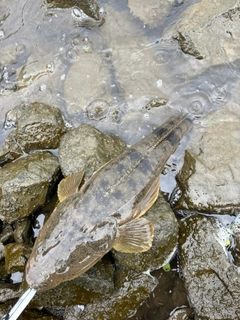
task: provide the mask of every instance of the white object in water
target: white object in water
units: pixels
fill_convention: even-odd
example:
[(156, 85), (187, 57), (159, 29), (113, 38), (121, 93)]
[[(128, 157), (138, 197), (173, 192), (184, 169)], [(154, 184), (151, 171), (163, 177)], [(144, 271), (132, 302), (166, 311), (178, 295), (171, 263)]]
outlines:
[(36, 292), (36, 290), (34, 289), (29, 288), (19, 299), (12, 309), (11, 309), (9, 313), (2, 318), (2, 320), (17, 320), (19, 316), (32, 299)]

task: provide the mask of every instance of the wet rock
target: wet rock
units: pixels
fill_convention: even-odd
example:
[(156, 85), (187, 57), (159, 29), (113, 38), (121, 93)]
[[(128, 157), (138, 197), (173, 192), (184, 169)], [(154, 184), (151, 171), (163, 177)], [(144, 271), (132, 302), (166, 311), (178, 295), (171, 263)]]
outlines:
[(18, 119), (24, 111), (24, 110), (26, 107), (27, 106), (23, 103), (19, 104), (21, 105), (18, 105), (6, 113), (5, 117), (4, 126), (3, 124), (4, 129), (8, 129), (15, 128), (17, 124)]
[(7, 301), (11, 299), (17, 298), (19, 294), (19, 291), (17, 286), (11, 284), (1, 283), (0, 284), (0, 301), (1, 303)]
[(93, 18), (94, 19), (99, 20), (99, 7), (95, 0), (50, 0), (46, 0), (46, 2), (49, 8), (70, 8), (76, 6), (80, 9), (87, 15)]
[(3, 144), (0, 149), (0, 166), (8, 162), (10, 162), (16, 159), (22, 155), (23, 155), (23, 151), (19, 145), (16, 140), (15, 131), (12, 131), (5, 140)]
[(195, 311), (197, 319), (216, 319), (220, 320), (227, 319), (239, 319), (240, 315), (239, 297), (240, 283), (240, 276), (238, 272), (238, 268), (230, 262), (222, 244), (219, 237), (219, 226), (216, 219), (212, 218), (208, 218), (201, 216), (191, 216), (183, 221), (180, 228), (180, 256), (183, 276), (185, 281), (185, 285), (187, 290), (190, 304)]
[(2, 228), (2, 231), (0, 235), (0, 241), (3, 243), (7, 242), (9, 240), (13, 237), (13, 227), (11, 225), (5, 224), (4, 224)]
[(5, 256), (5, 248), (2, 242), (0, 242), (0, 260), (2, 260)]
[(235, 218), (232, 222), (230, 226), (229, 226), (233, 236), (235, 245), (234, 244), (231, 248), (231, 252), (234, 259), (234, 264), (240, 267), (240, 214), (238, 213)]
[(63, 316), (65, 309), (64, 307), (56, 307), (52, 306), (54, 307), (47, 307), (46, 310), (50, 312), (54, 315), (58, 317), (58, 319), (63, 319)]
[(238, 58), (239, 44), (235, 39), (238, 39), (240, 35), (238, 24), (238, 18), (240, 9), (238, 0), (232, 0), (225, 2), (203, 0), (188, 7), (186, 11), (181, 15), (179, 20), (176, 25), (172, 26), (165, 31), (164, 37), (168, 37), (170, 35), (177, 39), (181, 48), (184, 53), (192, 55), (197, 59), (206, 59), (205, 63), (209, 63), (209, 65), (217, 64), (225, 62), (230, 62)]
[(59, 173), (59, 166), (57, 158), (48, 152), (36, 152), (9, 164), (0, 169), (0, 218), (7, 223), (11, 223), (30, 214), (45, 203), (50, 190), (57, 178)]
[(85, 27), (89, 29), (91, 29), (95, 27), (100, 26), (105, 22), (104, 15), (105, 17), (105, 13), (102, 7), (101, 7), (98, 13), (98, 19), (92, 18), (81, 9), (78, 7), (74, 7), (72, 10), (72, 16), (75, 20), (78, 27)]
[[(81, 276), (74, 279), (70, 281), (63, 283), (56, 287), (47, 291), (37, 293), (36, 295), (30, 304), (30, 307), (55, 306), (60, 306), (75, 305), (91, 303), (94, 300), (103, 298), (108, 300), (114, 289), (114, 282), (113, 280), (114, 268), (109, 258), (105, 256), (105, 257), (89, 270)], [(22, 289), (25, 290), (27, 286), (25, 282), (22, 285)]]
[(28, 245), (21, 243), (10, 243), (5, 246), (5, 267), (8, 274), (14, 273), (17, 272), (23, 272), (25, 267), (26, 262), (29, 257), (32, 250), (32, 248)]
[(239, 173), (240, 167), (239, 161), (240, 151), (239, 139), (240, 135), (239, 117), (236, 111), (240, 106), (231, 103), (218, 110), (210, 114), (204, 119), (201, 120), (202, 132), (200, 141), (191, 145), (185, 154), (185, 161), (182, 170), (176, 178), (182, 191), (182, 196), (174, 208), (180, 210), (185, 209), (209, 212), (223, 213), (227, 211), (231, 213), (240, 206), (239, 193), (240, 195), (240, 177)]
[(64, 320), (83, 319), (83, 320), (92, 319), (106, 320), (121, 319), (125, 319), (132, 314), (134, 314), (137, 308), (148, 296), (157, 284), (157, 279), (145, 273), (138, 274), (125, 268), (120, 268), (115, 274), (115, 280), (116, 292), (112, 294), (109, 298), (100, 300), (99, 302), (94, 302), (85, 306), (83, 312), (78, 306), (68, 307), (67, 308), (64, 316)]
[(18, 142), (25, 152), (29, 152), (30, 150), (45, 149), (53, 149), (58, 147), (61, 135), (65, 132), (65, 127), (63, 119), (60, 110), (54, 108), (42, 103), (35, 102), (25, 107), (19, 117), (17, 122), (16, 133), (16, 138)]
[(240, 232), (238, 232), (234, 234), (235, 244), (236, 242), (235, 248), (233, 250), (233, 255), (235, 266), (236, 264), (239, 268), (240, 266)]
[(15, 242), (20, 243), (25, 242), (26, 244), (29, 240), (30, 230), (31, 226), (31, 222), (29, 218), (24, 218), (26, 219), (19, 220), (15, 223), (14, 238)]
[[(23, 320), (36, 320), (34, 319), (41, 320), (59, 320), (60, 318), (56, 317), (58, 316), (53, 315), (48, 311), (44, 309), (42, 310), (37, 310), (25, 309), (18, 319)], [(1, 306), (0, 311), (0, 318), (1, 318), (9, 312), (14, 305), (14, 303), (10, 303), (12, 304), (5, 304)]]
[(128, 318), (128, 320), (151, 319), (156, 320), (161, 319), (167, 320), (170, 314), (175, 310), (184, 306), (189, 306), (186, 293), (182, 279), (179, 278), (179, 275), (175, 268), (176, 268), (176, 260), (171, 263), (171, 270), (168, 272), (163, 271), (163, 268), (151, 272), (152, 275), (158, 279), (158, 284), (154, 290), (145, 301), (138, 309), (136, 313), (133, 317)]
[(106, 118), (108, 115), (110, 109), (110, 105), (104, 100), (100, 99), (96, 99), (88, 105), (86, 109), (87, 113), (89, 119), (92, 120), (98, 121)]
[(35, 320), (33, 319), (42, 320), (58, 320), (60, 319), (56, 316), (49, 314), (50, 313), (44, 310), (25, 310), (22, 315), (21, 314), (20, 320)]
[(178, 224), (174, 214), (169, 205), (163, 198), (160, 194), (155, 204), (150, 208), (148, 212), (144, 217), (151, 221), (154, 225), (154, 237), (152, 247), (148, 251), (141, 253), (131, 254), (123, 253), (113, 250), (113, 255), (116, 261), (116, 264), (125, 266), (137, 272), (151, 271), (159, 268), (167, 263), (172, 258), (176, 251), (178, 240)]
[(168, 101), (167, 100), (163, 98), (158, 98), (160, 99), (153, 99), (148, 103), (147, 104), (144, 108), (147, 110), (151, 110), (152, 108), (156, 108), (166, 105)]
[(93, 173), (107, 162), (121, 153), (125, 148), (125, 143), (117, 137), (108, 134), (104, 134), (90, 125), (82, 125), (79, 127), (68, 131), (61, 139), (59, 149), (59, 159), (62, 172), (65, 176), (83, 170), (85, 173), (85, 177), (90, 177)]

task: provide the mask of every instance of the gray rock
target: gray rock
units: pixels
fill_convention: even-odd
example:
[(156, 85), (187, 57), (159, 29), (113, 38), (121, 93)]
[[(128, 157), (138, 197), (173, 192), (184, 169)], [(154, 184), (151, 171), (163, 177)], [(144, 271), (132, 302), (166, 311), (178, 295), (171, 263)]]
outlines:
[(3, 222), (11, 223), (30, 214), (46, 202), (49, 191), (59, 175), (59, 166), (57, 158), (48, 152), (37, 152), (15, 161), (15, 162), (7, 164), (2, 168), (0, 170), (0, 217)]
[(144, 3), (140, 0), (129, 0), (128, 5), (133, 15), (139, 18), (143, 21), (144, 24), (147, 24), (152, 28), (162, 25), (172, 6), (174, 2), (174, 0), (150, 0)]
[(14, 273), (17, 272), (23, 272), (25, 267), (26, 262), (29, 257), (32, 250), (32, 247), (28, 245), (21, 243), (10, 243), (5, 246), (5, 267), (8, 274)]
[(19, 145), (16, 140), (15, 131), (12, 131), (4, 141), (0, 149), (0, 165), (2, 165), (8, 162), (10, 162), (16, 159), (22, 155), (23, 155), (23, 151)]
[(196, 314), (196, 319), (222, 320), (227, 319), (239, 319), (240, 315), (239, 297), (240, 287), (240, 277), (237, 266), (230, 263), (221, 241), (221, 230), (215, 218), (208, 218), (201, 216), (191, 216), (183, 221), (180, 228), (180, 255), (182, 270), (186, 288), (188, 292), (189, 301)]
[[(1, 281), (7, 283), (9, 280), (9, 275), (6, 271), (5, 266), (5, 260), (2, 260), (0, 263), (0, 277)], [(5, 257), (5, 247), (4, 249), (3, 245), (1, 245), (1, 250), (4, 250), (0, 253), (2, 254), (3, 253)], [(1, 288), (4, 288), (4, 284), (3, 287)]]
[(65, 132), (65, 128), (64, 121), (61, 114), (60, 110), (42, 103), (35, 102), (25, 107), (20, 115), (17, 120), (16, 135), (16, 139), (18, 143), (23, 149), (25, 152), (29, 152), (30, 150), (53, 149), (58, 147), (61, 135)]
[(98, 302), (94, 302), (85, 306), (83, 311), (77, 306), (67, 307), (64, 316), (64, 320), (68, 320), (79, 319), (86, 320), (91, 319), (106, 320), (125, 319), (136, 312), (136, 310), (141, 304), (149, 295), (153, 290), (157, 284), (157, 279), (147, 274), (142, 273), (138, 274), (128, 269), (122, 268), (115, 273), (116, 287), (116, 291), (108, 298), (103, 298)]
[(85, 177), (90, 177), (93, 173), (107, 162), (121, 153), (126, 147), (125, 143), (117, 137), (107, 134), (105, 135), (95, 128), (89, 125), (82, 125), (79, 127), (68, 131), (61, 139), (59, 149), (59, 160), (62, 172), (65, 176), (83, 170), (85, 173)]
[(5, 114), (4, 129), (8, 129), (15, 128), (17, 124), (18, 119), (24, 111), (24, 110), (26, 107), (27, 106), (23, 103), (19, 104), (21, 105), (18, 105), (9, 111)]
[(215, 1), (203, 0), (188, 7), (186, 11), (181, 16), (177, 23), (166, 30), (164, 34), (164, 37), (172, 36), (178, 40), (180, 46), (184, 53), (192, 55), (197, 59), (205, 59), (205, 64), (212, 65), (227, 62), (231, 62), (239, 57), (238, 53), (240, 48), (238, 41), (234, 41), (239, 38), (240, 34), (238, 23), (239, 8), (239, 1), (235, 0), (223, 1)]
[[(1, 283), (0, 284), (0, 301), (1, 303), (7, 301), (11, 299), (17, 298), (19, 294), (19, 288), (16, 286), (11, 284)], [(3, 313), (2, 317), (4, 315)]]
[(182, 196), (174, 208), (181, 210), (185, 209), (208, 212), (223, 213), (229, 212), (232, 213), (234, 209), (240, 208), (240, 201), (239, 197), (240, 191), (240, 164), (238, 160), (240, 156), (240, 146), (239, 141), (240, 133), (239, 118), (235, 108), (239, 109), (239, 106), (230, 103), (219, 110), (208, 115), (206, 118), (201, 120), (201, 139), (190, 146), (185, 154), (185, 161), (182, 170), (176, 178), (182, 191)]
[(174, 214), (169, 205), (160, 194), (155, 204), (150, 208), (148, 212), (144, 217), (151, 221), (154, 225), (154, 237), (152, 247), (147, 251), (142, 253), (138, 253), (132, 254), (123, 253), (113, 250), (113, 255), (116, 261), (116, 264), (124, 266), (136, 271), (136, 272), (140, 272), (151, 271), (159, 268), (164, 265), (171, 260), (176, 251), (178, 240), (178, 224)]
[(15, 224), (14, 234), (14, 238), (15, 242), (19, 243), (26, 242), (26, 244), (29, 240), (30, 233), (31, 229), (31, 221), (28, 216), (27, 218), (22, 219), (17, 221)]
[(0, 242), (0, 260), (2, 260), (5, 256), (5, 248), (2, 242)]
[(4, 224), (2, 228), (2, 231), (0, 235), (0, 239), (1, 243), (4, 243), (12, 239), (10, 238), (13, 238), (13, 228), (12, 226), (8, 224)]
[(229, 227), (232, 232), (232, 234), (234, 241), (234, 246), (231, 246), (231, 252), (234, 259), (234, 264), (240, 267), (240, 213), (238, 213), (232, 222)]
[(83, 117), (82, 113), (90, 103), (97, 99), (101, 99), (111, 104), (112, 100), (111, 91), (111, 78), (110, 74), (111, 70), (110, 66), (104, 62), (103, 57), (97, 52), (92, 43), (87, 37), (75, 37), (73, 40), (72, 49), (69, 53), (72, 57), (73, 62), (64, 82), (64, 98), (66, 99), (68, 106), (67, 105), (68, 114)]
[(240, 266), (240, 232), (234, 234), (235, 243), (236, 243), (235, 247), (233, 249), (233, 254), (234, 260), (235, 266), (236, 264), (239, 268)]

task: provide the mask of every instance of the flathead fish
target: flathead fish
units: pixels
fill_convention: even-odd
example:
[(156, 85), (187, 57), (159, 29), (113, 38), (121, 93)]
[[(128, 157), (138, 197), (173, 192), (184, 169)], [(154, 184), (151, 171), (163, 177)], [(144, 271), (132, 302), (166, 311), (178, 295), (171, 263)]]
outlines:
[(141, 216), (153, 205), (158, 196), (159, 190), (159, 177), (167, 160), (176, 149), (182, 139), (190, 129), (193, 123), (186, 116), (178, 115), (172, 117), (140, 141), (109, 162), (99, 170), (79, 189), (81, 173), (68, 177), (61, 182), (58, 190), (60, 202), (44, 225), (37, 238), (26, 266), (25, 275), (29, 288), (25, 293), (26, 299), (22, 297), (23, 302), (20, 301), (4, 319), (16, 319), (32, 297), (38, 291), (43, 291), (54, 287), (63, 282), (79, 276), (88, 270), (112, 248), (124, 252), (133, 253), (146, 251), (151, 247), (154, 233), (153, 223)]

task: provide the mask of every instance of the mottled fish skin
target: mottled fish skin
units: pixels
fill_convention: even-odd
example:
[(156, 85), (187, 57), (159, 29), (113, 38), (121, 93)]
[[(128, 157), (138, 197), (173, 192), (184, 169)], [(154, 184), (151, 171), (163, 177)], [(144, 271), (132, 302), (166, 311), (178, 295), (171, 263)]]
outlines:
[(118, 227), (138, 217), (141, 213), (142, 200), (161, 173), (167, 160), (176, 149), (184, 136), (190, 130), (192, 123), (186, 116), (178, 115), (170, 118), (162, 125), (136, 144), (126, 150), (107, 164), (93, 175), (79, 191), (68, 198), (58, 205), (40, 232), (26, 267), (26, 280), (30, 288), (34, 288), (38, 291), (44, 291), (56, 286), (62, 282), (67, 281), (80, 275), (86, 271), (98, 261), (113, 247), (118, 231)]

